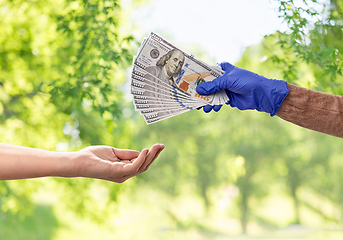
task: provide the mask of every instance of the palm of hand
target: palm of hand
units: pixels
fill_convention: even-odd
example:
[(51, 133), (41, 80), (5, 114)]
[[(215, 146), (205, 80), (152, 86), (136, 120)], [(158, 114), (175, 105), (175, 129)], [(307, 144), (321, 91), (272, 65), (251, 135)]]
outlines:
[(132, 150), (118, 149), (107, 146), (91, 146), (79, 151), (80, 156), (76, 162), (75, 167), (79, 176), (102, 179), (120, 183), (147, 170), (150, 165), (157, 157), (164, 147), (165, 145), (157, 144), (148, 149), (143, 149), (142, 152)]

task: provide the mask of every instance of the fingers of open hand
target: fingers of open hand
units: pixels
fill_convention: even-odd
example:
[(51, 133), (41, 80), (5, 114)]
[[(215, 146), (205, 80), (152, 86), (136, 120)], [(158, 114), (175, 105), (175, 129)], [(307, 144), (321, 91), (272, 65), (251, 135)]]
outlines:
[[(117, 166), (116, 167), (117, 176), (112, 176), (105, 179), (107, 180), (119, 183), (121, 183), (132, 177), (136, 176), (140, 173), (139, 170), (143, 163), (144, 163), (146, 156), (148, 152), (148, 149), (144, 149), (137, 158), (130, 161), (131, 160), (124, 160), (120, 162), (116, 163), (113, 163)], [(119, 170), (118, 172), (118, 166), (120, 166)]]
[[(164, 145), (162, 144), (154, 144), (149, 150), (147, 149), (142, 150), (142, 151), (139, 157), (133, 161), (127, 169), (129, 171), (125, 174), (124, 178), (126, 178), (125, 180), (132, 177), (137, 175), (147, 170), (149, 167), (154, 161), (158, 156), (163, 149), (164, 149)], [(145, 155), (145, 151), (147, 151), (146, 153)]]
[(117, 149), (113, 148), (113, 153), (115, 154), (118, 159), (123, 160), (130, 160), (136, 158), (140, 155), (140, 153), (139, 151), (124, 149)]
[(143, 149), (140, 153), (138, 157), (135, 159), (133, 159), (131, 163), (124, 166), (124, 171), (125, 175), (134, 176), (140, 173), (139, 171), (146, 160), (149, 150), (147, 149)]
[(160, 152), (164, 149), (164, 144), (155, 144), (149, 149), (144, 149), (140, 152), (131, 150), (113, 149), (113, 153), (121, 160), (118, 162), (112, 162), (113, 166), (115, 170), (116, 174), (112, 173), (110, 178), (101, 178), (114, 182), (121, 183), (132, 177), (133, 177), (147, 170), (154, 161), (158, 156)]
[(149, 167), (155, 160), (159, 155), (162, 150), (163, 150), (165, 146), (162, 144), (154, 144), (149, 150), (149, 152), (147, 156), (146, 160), (142, 166), (140, 170), (142, 171), (142, 172), (147, 170)]

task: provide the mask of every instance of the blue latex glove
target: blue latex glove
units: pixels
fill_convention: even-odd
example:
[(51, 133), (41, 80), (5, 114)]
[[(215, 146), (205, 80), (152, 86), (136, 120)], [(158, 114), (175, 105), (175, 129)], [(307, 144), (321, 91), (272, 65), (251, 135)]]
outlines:
[[(237, 67), (230, 64), (230, 63), (225, 62), (219, 64), (225, 72), (224, 75), (209, 82), (202, 83), (197, 86), (196, 91), (202, 95), (208, 95), (225, 89), (230, 100), (228, 104), (232, 107), (236, 107), (241, 110), (255, 109), (255, 110), (269, 113), (273, 117), (279, 109), (283, 101), (288, 94), (289, 90), (286, 81), (282, 81), (273, 79), (269, 79), (249, 71)], [(204, 106), (204, 111), (207, 112), (211, 111), (208, 106)]]

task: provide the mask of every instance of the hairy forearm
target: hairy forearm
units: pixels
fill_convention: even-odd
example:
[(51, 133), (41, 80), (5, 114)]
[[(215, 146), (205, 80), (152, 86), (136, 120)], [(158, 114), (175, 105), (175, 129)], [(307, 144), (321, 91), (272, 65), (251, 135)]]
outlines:
[(48, 176), (66, 176), (70, 175), (70, 170), (72, 166), (72, 154), (70, 153), (56, 152), (43, 150), (0, 143), (0, 180), (7, 180), (29, 178), (43, 177)]
[(333, 95), (318, 92), (304, 88), (302, 88), (292, 84), (288, 84), (289, 89), (289, 93), (285, 99), (276, 115), (285, 120), (306, 128), (331, 135), (343, 138), (343, 96)]

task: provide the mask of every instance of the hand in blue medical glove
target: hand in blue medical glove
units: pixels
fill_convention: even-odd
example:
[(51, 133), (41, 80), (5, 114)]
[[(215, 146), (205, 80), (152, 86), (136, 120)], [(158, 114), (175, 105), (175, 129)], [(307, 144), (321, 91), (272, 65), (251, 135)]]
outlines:
[[(225, 89), (230, 100), (228, 104), (232, 107), (236, 107), (241, 110), (255, 109), (255, 110), (269, 113), (273, 117), (279, 109), (289, 90), (288, 89), (287, 82), (273, 79), (269, 79), (249, 71), (241, 69), (226, 62), (219, 64), (225, 72), (224, 75), (210, 82), (206, 82), (198, 85), (196, 89), (197, 92), (202, 95), (208, 95)], [(203, 111), (208, 112), (212, 110), (205, 109), (206, 105)]]

